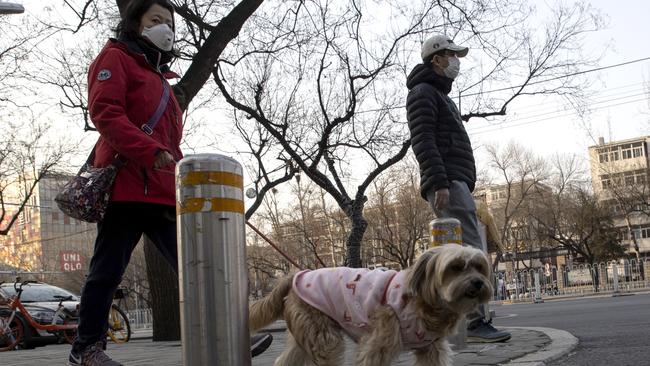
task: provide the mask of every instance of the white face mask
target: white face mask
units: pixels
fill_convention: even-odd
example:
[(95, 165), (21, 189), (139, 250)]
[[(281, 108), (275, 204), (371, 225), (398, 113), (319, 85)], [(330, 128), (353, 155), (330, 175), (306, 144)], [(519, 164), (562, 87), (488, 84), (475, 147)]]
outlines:
[(142, 32), (142, 36), (147, 38), (149, 40), (160, 49), (164, 51), (168, 51), (172, 50), (175, 35), (174, 32), (169, 25), (165, 24), (160, 24), (150, 27), (145, 27)]
[(444, 72), (445, 76), (451, 79), (455, 79), (458, 75), (460, 70), (460, 61), (457, 57), (453, 56), (455, 57), (448, 57), (448, 62), (449, 62), (448, 66), (444, 70)]

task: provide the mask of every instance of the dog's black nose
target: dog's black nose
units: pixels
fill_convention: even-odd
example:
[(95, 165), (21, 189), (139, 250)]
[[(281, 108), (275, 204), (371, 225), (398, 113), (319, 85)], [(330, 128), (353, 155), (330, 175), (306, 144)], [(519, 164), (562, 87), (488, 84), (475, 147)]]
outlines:
[(484, 286), (483, 281), (482, 281), (478, 279), (475, 279), (471, 281), (471, 285), (478, 290), (479, 290)]

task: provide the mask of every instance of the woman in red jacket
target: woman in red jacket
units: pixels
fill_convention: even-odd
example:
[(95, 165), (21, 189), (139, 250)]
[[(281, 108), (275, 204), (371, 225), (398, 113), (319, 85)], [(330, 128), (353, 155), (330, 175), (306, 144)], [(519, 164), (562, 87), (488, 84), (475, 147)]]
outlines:
[[(130, 260), (132, 251), (144, 233), (156, 246), (171, 265), (177, 270), (174, 164), (181, 159), (182, 113), (166, 79), (179, 77), (169, 70), (168, 63), (174, 59), (173, 45), (175, 25), (173, 4), (166, 0), (139, 0), (130, 2), (117, 29), (117, 39), (110, 39), (90, 66), (88, 75), (89, 111), (91, 119), (100, 134), (96, 149), (94, 165), (100, 167), (108, 165), (117, 157), (123, 163), (116, 178), (108, 208), (102, 221), (98, 223), (98, 232), (87, 278), (81, 295), (78, 334), (69, 357), (68, 365), (120, 366), (104, 353), (108, 314), (114, 293)], [(258, 347), (253, 353), (263, 351), (271, 342), (270, 334), (256, 336), (252, 344)]]

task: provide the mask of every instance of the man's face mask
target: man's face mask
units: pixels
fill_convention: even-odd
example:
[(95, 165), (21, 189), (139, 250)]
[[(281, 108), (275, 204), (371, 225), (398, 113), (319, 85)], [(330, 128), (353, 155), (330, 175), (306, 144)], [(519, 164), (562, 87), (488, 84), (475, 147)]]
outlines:
[(444, 72), (445, 76), (451, 79), (455, 79), (458, 75), (460, 70), (460, 60), (455, 56), (452, 56), (448, 57), (448, 65), (444, 70)]
[(173, 46), (174, 40), (174, 32), (169, 25), (165, 24), (160, 24), (150, 27), (145, 27), (142, 32), (142, 36), (146, 38), (152, 42), (156, 46), (160, 49), (164, 51), (171, 51)]

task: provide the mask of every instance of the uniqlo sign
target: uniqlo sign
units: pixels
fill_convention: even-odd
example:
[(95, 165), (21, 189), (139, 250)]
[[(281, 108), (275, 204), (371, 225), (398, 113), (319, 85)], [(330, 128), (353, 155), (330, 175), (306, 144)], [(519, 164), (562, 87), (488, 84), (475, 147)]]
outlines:
[(80, 253), (72, 251), (61, 251), (60, 254), (61, 266), (61, 270), (65, 272), (70, 271), (74, 271), (83, 269), (82, 261), (82, 257)]

